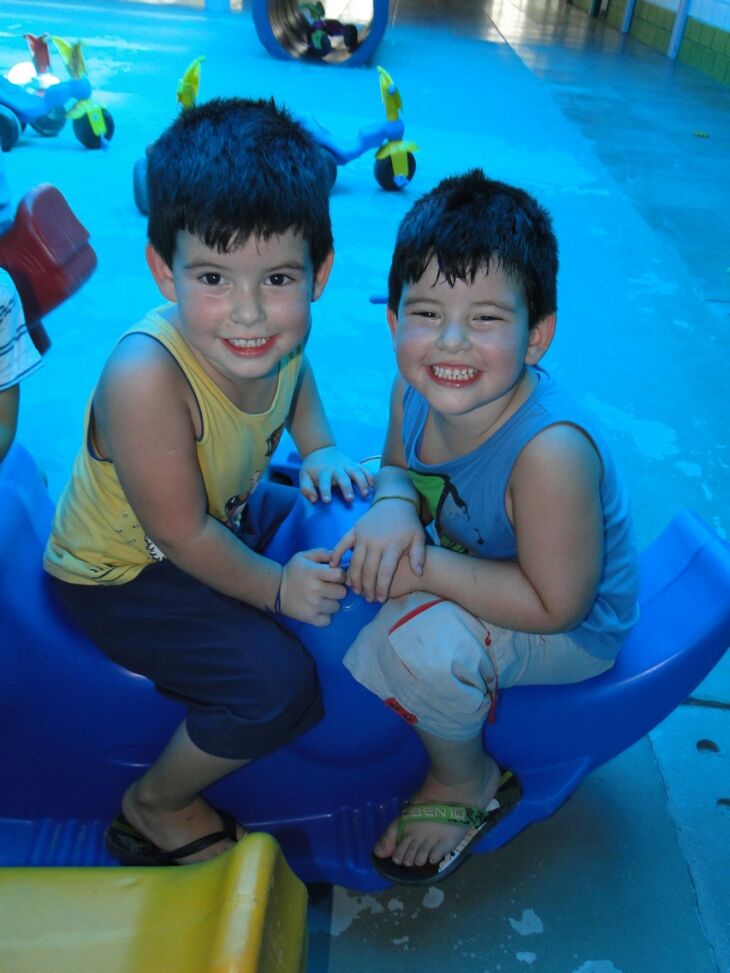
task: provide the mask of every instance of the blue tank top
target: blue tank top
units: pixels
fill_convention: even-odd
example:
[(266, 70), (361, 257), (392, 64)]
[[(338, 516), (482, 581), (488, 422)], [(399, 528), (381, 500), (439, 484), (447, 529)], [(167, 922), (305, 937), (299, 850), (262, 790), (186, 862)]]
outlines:
[(423, 497), (433, 517), (433, 525), (441, 546), (482, 558), (513, 561), (517, 556), (516, 538), (505, 507), (506, 490), (517, 457), (526, 444), (543, 429), (558, 423), (569, 423), (581, 429), (590, 438), (600, 458), (603, 467), (600, 492), (604, 529), (604, 563), (595, 601), (584, 621), (569, 633), (579, 645), (598, 658), (615, 658), (625, 636), (638, 619), (638, 557), (633, 535), (629, 501), (604, 436), (594, 420), (538, 366), (531, 368), (538, 382), (529, 398), (501, 427), (474, 451), (434, 467), (420, 461), (418, 453), (429, 409), (426, 398), (409, 386), (404, 393), (403, 439), (407, 465), (416, 489)]

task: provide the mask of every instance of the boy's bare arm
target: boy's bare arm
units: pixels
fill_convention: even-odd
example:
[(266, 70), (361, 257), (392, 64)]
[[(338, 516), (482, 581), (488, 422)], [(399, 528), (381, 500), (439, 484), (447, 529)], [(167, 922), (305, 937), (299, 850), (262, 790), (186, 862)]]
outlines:
[(94, 398), (94, 434), (98, 448), (114, 462), (122, 488), (146, 533), (178, 567), (216, 590), (263, 609), (274, 609), (279, 592), (284, 612), (316, 625), (327, 624), (342, 590), (342, 572), (332, 570), (327, 563), (329, 552), (307, 552), (311, 556), (299, 555), (284, 567), (248, 549), (227, 527), (208, 514), (206, 494), (196, 455), (194, 425), (186, 380), (168, 353), (145, 338), (133, 336), (122, 342), (108, 363)]
[(4, 459), (14, 440), (16, 432), (19, 407), (19, 385), (16, 384), (0, 392), (0, 462)]
[(457, 603), (479, 617), (511, 630), (545, 634), (570, 630), (584, 619), (593, 603), (603, 564), (603, 533), (600, 495), (601, 463), (590, 441), (574, 426), (560, 425), (548, 428), (525, 447), (515, 465), (509, 489), (508, 503), (516, 532), (518, 561), (490, 561), (430, 546), (422, 578), (413, 576), (404, 560), (400, 565), (390, 593), (394, 597), (416, 590), (424, 590)]
[(375, 492), (372, 507), (340, 540), (333, 550), (331, 563), (337, 565), (345, 552), (349, 549), (353, 551), (348, 572), (348, 582), (354, 591), (362, 594), (369, 602), (375, 599), (383, 601), (388, 597), (391, 583), (402, 556), (407, 553), (411, 572), (418, 578), (422, 570), (425, 554), (425, 535), (419, 514), (420, 500), (407, 472), (402, 442), (402, 401), (405, 384), (399, 376), (392, 388), (388, 428), (380, 468), (375, 478)]
[(339, 451), (323, 406), (311, 366), (305, 356), (289, 420), (289, 429), (302, 459), (300, 475), (300, 490), (312, 503), (317, 501), (319, 494), (324, 502), (330, 502), (332, 485), (338, 485), (345, 499), (350, 500), (354, 497), (352, 483), (356, 485), (362, 497), (366, 497), (372, 484), (372, 476), (365, 468)]

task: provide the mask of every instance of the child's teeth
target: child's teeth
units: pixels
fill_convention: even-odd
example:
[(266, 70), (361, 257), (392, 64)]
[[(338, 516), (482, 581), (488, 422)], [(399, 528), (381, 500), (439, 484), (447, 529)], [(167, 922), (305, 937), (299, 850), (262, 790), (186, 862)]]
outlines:
[(228, 339), (230, 343), (237, 347), (247, 348), (248, 347), (258, 347), (266, 344), (268, 339), (263, 337), (248, 339), (234, 338)]
[(433, 370), (436, 377), (452, 381), (467, 380), (472, 378), (476, 373), (476, 369), (467, 367), (461, 368), (450, 368), (434, 365)]

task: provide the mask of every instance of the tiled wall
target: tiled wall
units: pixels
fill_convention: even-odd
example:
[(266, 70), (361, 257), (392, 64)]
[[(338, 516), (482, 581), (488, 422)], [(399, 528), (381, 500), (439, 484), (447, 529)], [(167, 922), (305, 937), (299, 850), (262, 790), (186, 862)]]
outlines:
[(606, 15), (606, 22), (612, 27), (617, 30), (621, 28), (627, 3), (627, 0), (610, 0)]
[(675, 17), (675, 13), (658, 5), (641, 0), (637, 0), (630, 26), (630, 35), (638, 40), (663, 53), (667, 52)]
[[(679, 60), (699, 70), (724, 83), (730, 84), (730, 0), (690, 0), (689, 12), (678, 55)], [(636, 0), (629, 32), (631, 36), (662, 53), (667, 53), (679, 0)], [(628, 0), (609, 0), (605, 21), (617, 31), (621, 28)], [(591, 0), (572, 0), (574, 5), (589, 10)]]
[(689, 16), (686, 23), (684, 35), (678, 56), (679, 60), (708, 74), (719, 81), (730, 84), (730, 29), (710, 26), (698, 20), (693, 16)]

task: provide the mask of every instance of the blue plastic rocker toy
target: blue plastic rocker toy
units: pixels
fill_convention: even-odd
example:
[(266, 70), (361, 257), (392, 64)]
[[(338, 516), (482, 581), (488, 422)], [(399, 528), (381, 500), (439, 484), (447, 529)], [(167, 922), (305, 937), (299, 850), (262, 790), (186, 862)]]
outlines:
[[(0, 796), (0, 865), (111, 865), (102, 843), (103, 829), (116, 812), (118, 796), (156, 755), (180, 719), (181, 706), (158, 695), (149, 681), (115, 666), (76, 631), (50, 601), (40, 558), (53, 507), (30, 456), (16, 444), (0, 468), (0, 552), (0, 759), (6, 783)], [(518, 804), (476, 846), (477, 853), (495, 849), (532, 823), (553, 814), (589, 772), (634, 743), (678, 706), (720, 660), (730, 640), (730, 547), (693, 514), (680, 513), (641, 558), (641, 618), (610, 672), (577, 685), (505, 689), (493, 723), (487, 725), (489, 752), (518, 776), (524, 793)], [(251, 827), (274, 833), (293, 869), (304, 881), (332, 882), (364, 892), (388, 886), (370, 865), (371, 847), (425, 773), (425, 752), (406, 724), (352, 679), (341, 663), (343, 652), (378, 607), (348, 595), (329, 628), (292, 625), (317, 661), (326, 715), (318, 725), (284, 749), (252, 763), (209, 790), (210, 799)], [(348, 506), (335, 497), (330, 505), (299, 502), (278, 532), (267, 554), (284, 562), (295, 549), (333, 545), (367, 504), (360, 500)]]

